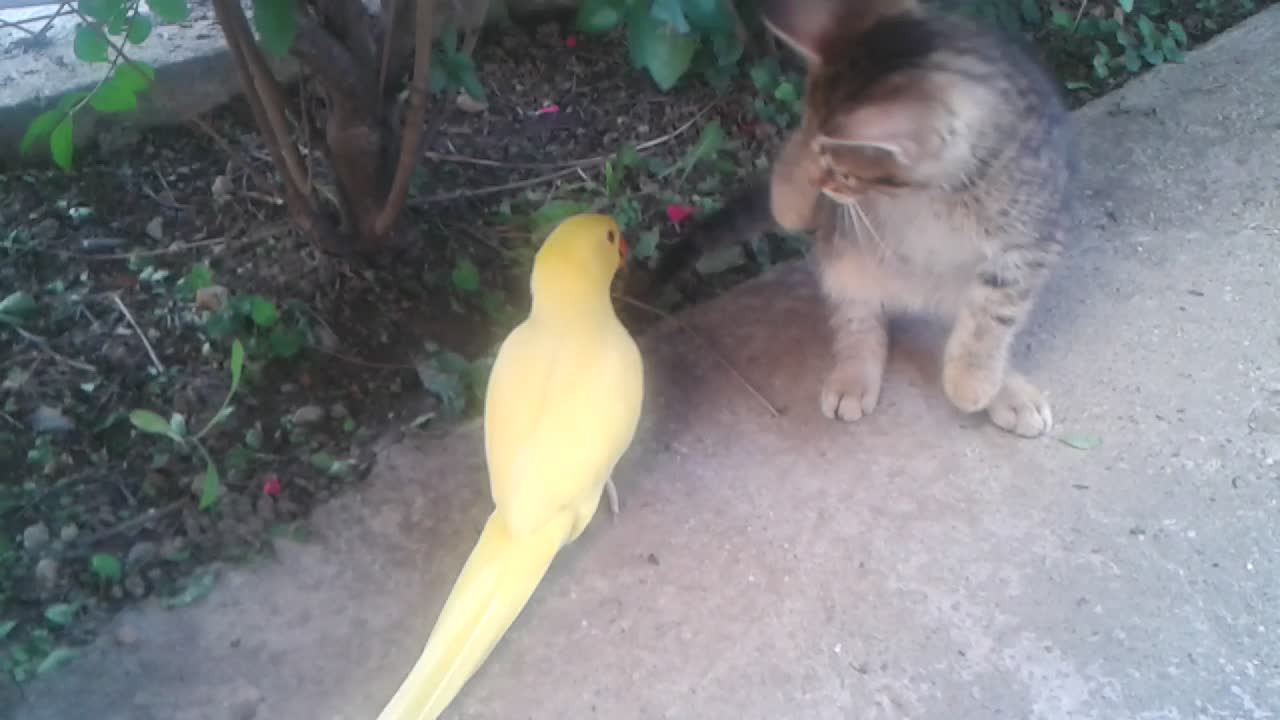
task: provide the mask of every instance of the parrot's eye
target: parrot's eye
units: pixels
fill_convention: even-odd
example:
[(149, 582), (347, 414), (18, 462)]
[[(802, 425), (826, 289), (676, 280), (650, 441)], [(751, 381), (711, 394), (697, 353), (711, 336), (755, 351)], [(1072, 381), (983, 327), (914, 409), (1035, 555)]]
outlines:
[(616, 243), (616, 236), (614, 231), (610, 230), (607, 234), (607, 240), (611, 245)]

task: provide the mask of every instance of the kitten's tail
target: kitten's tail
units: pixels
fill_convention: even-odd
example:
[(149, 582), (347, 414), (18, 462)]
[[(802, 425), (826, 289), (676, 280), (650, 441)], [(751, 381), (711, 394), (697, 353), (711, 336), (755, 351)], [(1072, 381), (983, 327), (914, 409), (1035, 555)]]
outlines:
[(719, 250), (737, 243), (746, 243), (767, 232), (777, 229), (770, 207), (770, 181), (767, 173), (761, 173), (734, 191), (720, 208), (706, 216), (697, 219), (677, 238), (676, 242), (665, 248), (657, 265), (649, 276), (646, 289), (658, 289), (670, 283), (685, 270), (693, 266), (702, 255)]

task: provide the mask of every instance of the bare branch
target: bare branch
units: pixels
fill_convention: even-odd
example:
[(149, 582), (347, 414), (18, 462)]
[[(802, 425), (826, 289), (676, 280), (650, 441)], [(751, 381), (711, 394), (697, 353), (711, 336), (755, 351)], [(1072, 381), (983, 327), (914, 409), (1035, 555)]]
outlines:
[(418, 0), (415, 12), (415, 49), (414, 70), (410, 90), (410, 107), (402, 134), (399, 160), (393, 182), (385, 203), (375, 225), (375, 234), (380, 237), (385, 236), (391, 229), (403, 207), (413, 171), (420, 161), (420, 146), (424, 128), (424, 122), (428, 92), (434, 18), (434, 0)]
[(283, 112), (284, 103), (281, 90), (256, 43), (241, 6), (232, 0), (213, 0), (214, 8), (236, 62), (237, 71), (254, 111), (255, 119), (266, 137), (274, 159), (285, 180), (286, 192), (292, 204), (295, 195), (311, 212), (316, 208), (305, 184), (307, 176), (296, 146), (291, 138)]

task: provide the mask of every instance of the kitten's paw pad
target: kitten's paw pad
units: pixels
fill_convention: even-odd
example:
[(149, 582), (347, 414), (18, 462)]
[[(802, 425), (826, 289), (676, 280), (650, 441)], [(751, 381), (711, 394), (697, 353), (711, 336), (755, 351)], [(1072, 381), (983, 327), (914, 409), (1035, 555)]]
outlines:
[(877, 405), (881, 389), (882, 373), (874, 370), (837, 368), (827, 377), (821, 392), (821, 410), (828, 419), (854, 422), (872, 413)]
[(1022, 377), (1011, 374), (1000, 391), (987, 408), (988, 415), (994, 424), (1007, 431), (1023, 437), (1033, 438), (1046, 434), (1052, 429), (1052, 416), (1050, 406), (1043, 394), (1038, 388)]
[(985, 366), (977, 367), (955, 363), (947, 363), (944, 368), (943, 377), (944, 392), (956, 408), (965, 413), (973, 413), (987, 408), (997, 395), (1004, 381), (1003, 373), (999, 367)]

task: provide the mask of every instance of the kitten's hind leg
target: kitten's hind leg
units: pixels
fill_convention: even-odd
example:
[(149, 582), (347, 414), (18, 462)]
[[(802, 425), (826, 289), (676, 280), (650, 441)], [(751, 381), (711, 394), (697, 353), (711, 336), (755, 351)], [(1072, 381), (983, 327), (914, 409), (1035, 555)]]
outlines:
[(998, 427), (1022, 436), (1035, 437), (1048, 432), (1052, 425), (1050, 408), (1041, 391), (1020, 375), (1007, 369), (1012, 341), (1024, 324), (1053, 259), (1052, 251), (1020, 248), (1007, 252), (981, 269), (965, 303), (958, 314), (945, 348), (943, 360), (943, 387), (949, 399), (961, 411), (971, 413), (985, 410)]
[(832, 327), (834, 332), (833, 345), (835, 363), (824, 383), (821, 393), (821, 408), (824, 415), (830, 419), (851, 422), (858, 420), (874, 411), (878, 403), (888, 351), (888, 334), (887, 319), (879, 304), (863, 301), (833, 300)]

